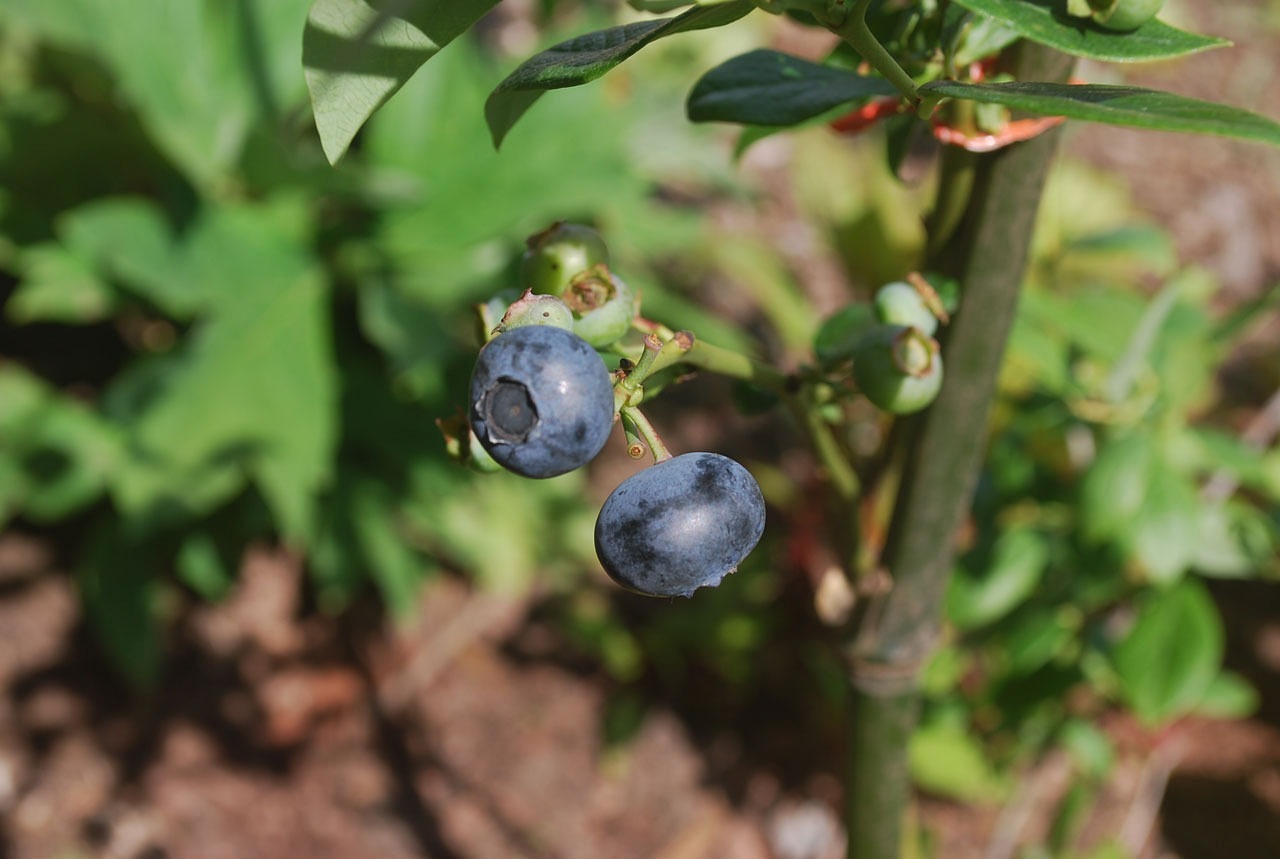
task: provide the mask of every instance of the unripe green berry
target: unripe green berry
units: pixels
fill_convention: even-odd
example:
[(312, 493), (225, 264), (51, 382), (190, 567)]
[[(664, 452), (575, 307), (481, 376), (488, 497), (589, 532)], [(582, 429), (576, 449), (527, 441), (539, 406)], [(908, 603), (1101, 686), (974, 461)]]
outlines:
[(575, 325), (573, 313), (563, 300), (551, 295), (538, 295), (527, 290), (520, 298), (509, 306), (496, 329), (503, 332), (526, 326), (550, 326), (572, 331)]
[(527, 248), (521, 260), (521, 280), (523, 286), (541, 294), (559, 295), (567, 288), (574, 276), (599, 264), (609, 264), (608, 250), (600, 234), (594, 229), (583, 224), (556, 222), (552, 226), (526, 239)]
[(1154, 18), (1162, 7), (1164, 0), (1115, 0), (1109, 3), (1105, 2), (1090, 2), (1095, 8), (1092, 18), (1095, 23), (1104, 28), (1116, 31), (1128, 31), (1136, 29)]
[(896, 281), (885, 285), (878, 290), (873, 299), (873, 307), (877, 317), (882, 323), (898, 325), (912, 326), (931, 336), (937, 331), (938, 319), (916, 287), (905, 281)]
[(564, 303), (573, 311), (574, 320), (573, 331), (595, 348), (607, 348), (628, 333), (637, 312), (637, 297), (627, 284), (601, 264), (575, 276), (563, 294)]
[(853, 355), (853, 374), (860, 391), (877, 407), (894, 414), (908, 414), (924, 408), (935, 399), (942, 383), (943, 367), (937, 342), (917, 328), (898, 325), (877, 325), (864, 334), (855, 347)]

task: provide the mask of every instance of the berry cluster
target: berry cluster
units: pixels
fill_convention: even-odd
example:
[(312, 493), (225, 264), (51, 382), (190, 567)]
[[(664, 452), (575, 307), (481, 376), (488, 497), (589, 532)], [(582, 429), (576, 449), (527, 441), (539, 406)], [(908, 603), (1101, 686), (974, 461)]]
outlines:
[[(714, 586), (735, 569), (759, 541), (765, 525), (765, 505), (758, 483), (740, 463), (716, 453), (700, 452), (672, 457), (638, 408), (647, 378), (692, 348), (691, 334), (667, 332), (638, 318), (638, 296), (609, 269), (608, 251), (597, 231), (583, 225), (559, 223), (531, 237), (520, 268), (525, 293), (507, 306), (495, 326), (485, 325), (488, 340), (479, 353), (471, 378), (467, 419), (469, 431), (468, 459), (481, 464), (486, 456), (495, 464), (527, 478), (550, 478), (582, 467), (596, 457), (605, 445), (615, 418), (623, 423), (631, 456), (653, 455), (655, 465), (623, 481), (604, 502), (595, 525), (596, 551), (604, 569), (621, 587), (651, 596), (689, 596), (699, 587)], [(620, 360), (612, 373), (598, 349), (625, 352), (623, 338), (640, 329), (646, 334), (638, 361)], [(497, 315), (494, 308), (482, 307), (480, 313)]]
[[(597, 517), (594, 545), (603, 568), (619, 585), (639, 593), (662, 596), (689, 595), (699, 587), (715, 586), (752, 551), (764, 531), (765, 505), (758, 483), (742, 465), (717, 453), (701, 452), (673, 456), (639, 408), (681, 365), (692, 364), (754, 380), (767, 372), (747, 357), (695, 342), (691, 333), (673, 331), (639, 316), (639, 296), (610, 269), (608, 248), (594, 228), (559, 222), (529, 238), (520, 269), (524, 294), (496, 299), (479, 308), (485, 342), (472, 371), (467, 412), (452, 428), (451, 446), (456, 456), (488, 470), (503, 468), (528, 478), (553, 478), (586, 465), (602, 451), (615, 421), (621, 422), (631, 457), (653, 456), (653, 466), (626, 479), (607, 499)], [(886, 413), (907, 414), (923, 409), (936, 398), (943, 380), (942, 357), (934, 334), (949, 315), (930, 283), (914, 274), (878, 289), (870, 305), (849, 305), (851, 325), (838, 330), (837, 348), (824, 350), (822, 333), (815, 347), (820, 361), (787, 378), (770, 368), (777, 394), (805, 403), (820, 403), (819, 391), (835, 396), (860, 394)]]

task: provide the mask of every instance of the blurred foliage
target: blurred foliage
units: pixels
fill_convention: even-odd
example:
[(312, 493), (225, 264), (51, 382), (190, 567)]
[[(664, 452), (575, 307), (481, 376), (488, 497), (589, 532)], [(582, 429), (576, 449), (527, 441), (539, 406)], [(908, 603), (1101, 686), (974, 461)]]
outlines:
[[(699, 132), (663, 126), (662, 146), (645, 151), (637, 115), (616, 92), (597, 88), (554, 100), (514, 134), (520, 157), (495, 154), (475, 105), (500, 77), (504, 55), (479, 37), (463, 36), (372, 122), (340, 169), (328, 166), (310, 126), (299, 44), (310, 1), (115, 5), (98, 0), (46, 5), (23, 0), (0, 10), (0, 272), (4, 288), (4, 356), (0, 364), (0, 522), (71, 523), (92, 536), (74, 559), (90, 618), (122, 672), (142, 685), (158, 678), (172, 589), (215, 600), (233, 587), (242, 550), (252, 540), (277, 539), (305, 555), (319, 606), (335, 611), (372, 586), (397, 613), (412, 610), (420, 581), (443, 567), (465, 570), (487, 587), (523, 590), (537, 573), (559, 587), (579, 580), (590, 553), (590, 513), (583, 504), (581, 474), (535, 484), (503, 476), (481, 481), (447, 461), (435, 420), (459, 409), (475, 346), (470, 306), (511, 285), (523, 237), (562, 217), (588, 218), (609, 229), (659, 317), (673, 311), (737, 344), (743, 336), (661, 283), (657, 272), (698, 249), (698, 212), (687, 204), (662, 202), (660, 181), (688, 192), (729, 183), (727, 170), (689, 169)], [(560, 3), (556, 20), (581, 14)]]
[[(806, 494), (782, 477), (776, 446), (751, 462), (777, 512), (770, 540), (725, 586), (679, 603), (650, 603), (597, 585), (582, 474), (533, 483), (507, 475), (476, 477), (447, 461), (434, 421), (458, 409), (476, 346), (469, 307), (511, 286), (522, 238), (561, 217), (600, 225), (627, 279), (645, 292), (646, 312), (734, 348), (756, 343), (736, 325), (691, 300), (695, 280), (736, 284), (716, 305), (752, 308), (754, 327), (791, 355), (814, 341), (823, 360), (838, 360), (857, 310), (823, 326), (782, 253), (704, 224), (702, 203), (758, 194), (680, 113), (685, 81), (744, 47), (732, 31), (663, 42), (602, 84), (550, 95), (511, 132), (507, 155), (494, 153), (479, 104), (514, 61), (497, 49), (494, 29), (456, 39), (372, 118), (339, 168), (329, 167), (309, 120), (299, 42), (311, 0), (116, 4), (11, 0), (0, 11), (0, 279), (5, 295), (0, 383), (0, 523), (69, 524), (85, 537), (74, 560), (88, 616), (120, 671), (142, 686), (159, 678), (175, 592), (215, 601), (233, 589), (243, 549), (255, 540), (278, 540), (304, 555), (318, 606), (336, 612), (371, 588), (397, 613), (413, 610), (419, 583), (441, 569), (463, 570), (484, 587), (520, 591), (542, 581), (548, 610), (618, 688), (604, 726), (611, 740), (628, 735), (650, 688), (714, 688), (718, 715), (752, 706), (772, 683), (792, 696), (780, 707), (828, 737), (838, 724), (844, 677), (829, 634), (812, 614), (812, 589), (781, 551), (804, 523)], [(980, 802), (1006, 796), (1016, 769), (1052, 745), (1072, 754), (1083, 804), (1114, 755), (1092, 718), (1119, 704), (1153, 726), (1195, 711), (1240, 715), (1253, 703), (1244, 681), (1222, 670), (1223, 627), (1203, 579), (1277, 575), (1280, 451), (1253, 451), (1217, 413), (1223, 398), (1215, 372), (1267, 301), (1222, 313), (1210, 274), (1180, 263), (1165, 232), (1135, 216), (1116, 180), (1065, 163), (1049, 187), (1027, 290), (1009, 349), (990, 451), (974, 507), (973, 543), (960, 559), (947, 600), (948, 640), (926, 672), (927, 714), (910, 753), (917, 782), (935, 792)], [(928, 182), (904, 187), (880, 162), (875, 134), (862, 146), (811, 128), (791, 136), (783, 179), (815, 250), (832, 254), (859, 296), (919, 264)], [(881, 430), (873, 417), (858, 413), (844, 427), (855, 450)], [(600, 9), (543, 3), (553, 28)], [(1060, 855), (1069, 855), (1072, 809), (1064, 806)]]

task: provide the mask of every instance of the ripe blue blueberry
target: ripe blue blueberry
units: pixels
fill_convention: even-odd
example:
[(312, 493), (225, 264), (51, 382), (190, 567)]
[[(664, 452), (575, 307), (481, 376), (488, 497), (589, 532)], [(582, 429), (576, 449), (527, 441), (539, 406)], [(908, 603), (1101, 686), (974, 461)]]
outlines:
[(471, 377), (469, 418), (473, 432), (495, 461), (509, 470), (530, 478), (544, 478), (566, 473), (586, 464), (598, 454), (609, 436), (614, 416), (614, 399), (610, 374), (600, 356), (583, 340), (569, 331), (549, 326), (525, 326), (501, 333), (481, 350)]
[(760, 540), (765, 524), (765, 507), (761, 490), (752, 475), (738, 462), (713, 452), (687, 453), (659, 463), (626, 479), (606, 500), (598, 516), (595, 529), (596, 552), (606, 572), (622, 587), (642, 594), (656, 596), (690, 596), (698, 587), (718, 585), (725, 576), (734, 571)]

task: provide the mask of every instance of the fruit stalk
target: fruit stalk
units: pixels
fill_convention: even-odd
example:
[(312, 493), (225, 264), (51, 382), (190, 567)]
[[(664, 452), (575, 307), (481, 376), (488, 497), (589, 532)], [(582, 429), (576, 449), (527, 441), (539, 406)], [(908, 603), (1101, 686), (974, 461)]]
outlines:
[[(949, 375), (934, 404), (907, 424), (907, 456), (882, 561), (894, 584), (868, 608), (847, 646), (852, 722), (850, 770), (847, 781), (848, 857), (860, 859), (898, 859), (910, 787), (905, 744), (915, 726), (919, 705), (919, 674), (939, 635), (945, 589), (955, 554), (954, 537), (968, 511), (985, 447), (987, 418), (1025, 267), (1041, 194), (1058, 135), (1056, 131), (978, 158), (970, 202), (956, 230), (928, 267), (961, 277), (961, 307), (946, 334), (943, 355)], [(1016, 77), (1027, 80), (1067, 80), (1071, 59), (1025, 42), (1018, 47)]]

